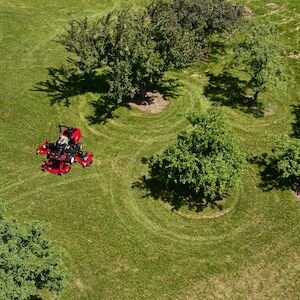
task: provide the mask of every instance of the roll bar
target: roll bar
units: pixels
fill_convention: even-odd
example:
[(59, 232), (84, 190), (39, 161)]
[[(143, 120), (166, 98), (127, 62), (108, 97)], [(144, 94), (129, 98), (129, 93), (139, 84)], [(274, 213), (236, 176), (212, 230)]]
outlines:
[(59, 124), (59, 133), (61, 133), (63, 131), (62, 128), (70, 129), (73, 128), (65, 125), (63, 125)]

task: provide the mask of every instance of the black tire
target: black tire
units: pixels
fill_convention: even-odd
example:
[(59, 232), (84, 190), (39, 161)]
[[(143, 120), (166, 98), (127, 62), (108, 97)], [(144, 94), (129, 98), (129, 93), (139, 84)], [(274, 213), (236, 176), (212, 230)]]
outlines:
[(67, 156), (66, 163), (73, 164), (75, 161), (74, 156), (70, 155), (68, 158)]

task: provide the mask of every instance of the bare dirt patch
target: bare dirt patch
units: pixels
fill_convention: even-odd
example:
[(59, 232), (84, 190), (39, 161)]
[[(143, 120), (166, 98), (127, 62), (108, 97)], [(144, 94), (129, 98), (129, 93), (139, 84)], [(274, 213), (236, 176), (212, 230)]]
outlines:
[(290, 53), (289, 53), (288, 57), (295, 59), (300, 59), (300, 52), (299, 52), (295, 50), (294, 52)]
[(294, 190), (293, 192), (297, 202), (300, 204), (300, 194), (297, 194)]
[(293, 193), (295, 197), (297, 202), (300, 204), (300, 183), (295, 183), (293, 186)]
[(80, 279), (78, 277), (75, 281), (74, 279), (74, 284), (81, 290), (85, 289), (84, 288), (84, 285)]
[(278, 9), (279, 7), (280, 9), (280, 5), (275, 3), (267, 3), (266, 6), (271, 9), (274, 10)]
[(139, 99), (129, 102), (129, 106), (135, 108), (136, 108), (142, 111), (154, 114), (158, 114), (159, 113), (166, 107), (168, 103), (165, 99), (162, 94), (157, 91), (150, 91), (152, 92), (147, 92), (145, 100), (142, 101)]
[(274, 115), (276, 111), (276, 107), (272, 105), (268, 106), (268, 107), (264, 109), (264, 116), (270, 116)]
[(245, 16), (253, 16), (254, 14), (254, 13), (251, 8), (250, 8), (247, 6), (243, 6), (242, 10), (242, 14)]

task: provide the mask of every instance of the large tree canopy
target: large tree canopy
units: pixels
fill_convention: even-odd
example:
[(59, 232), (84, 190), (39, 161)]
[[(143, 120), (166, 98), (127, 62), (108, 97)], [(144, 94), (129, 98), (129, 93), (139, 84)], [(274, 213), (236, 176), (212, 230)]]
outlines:
[(127, 9), (108, 14), (95, 22), (90, 22), (86, 19), (79, 21), (71, 21), (69, 28), (58, 39), (70, 54), (68, 60), (70, 64), (70, 72), (89, 74), (102, 67), (109, 67), (111, 71), (110, 89), (108, 94), (109, 102), (114, 98), (115, 102), (119, 103), (135, 95), (144, 97), (147, 90), (161, 81), (164, 72), (172, 68), (184, 67), (200, 60), (207, 51), (209, 37), (215, 33), (219, 33), (236, 25), (241, 13), (241, 8), (221, 0), (205, 0), (201, 1), (191, 0), (176, 0), (168, 1), (160, 0), (151, 4), (144, 10), (134, 12)]
[(286, 138), (279, 137), (277, 143), (277, 145), (273, 148), (273, 152), (272, 163), (276, 170), (280, 179), (282, 180), (286, 180), (292, 184), (298, 182), (300, 183), (300, 141), (296, 140), (297, 141), (292, 141)]
[(283, 51), (283, 47), (279, 42), (276, 28), (274, 24), (268, 23), (254, 23), (250, 22), (239, 35), (239, 39), (234, 48), (234, 54), (233, 64), (234, 66), (250, 75), (249, 86), (253, 89), (254, 93), (253, 99), (256, 101), (259, 94), (271, 86), (274, 86), (284, 88), (286, 80), (286, 75), (284, 67), (282, 63), (281, 55)]
[(65, 276), (61, 268), (62, 253), (56, 250), (53, 244), (44, 238), (45, 228), (37, 222), (26, 225), (20, 225), (14, 220), (5, 219), (2, 213), (0, 217), (0, 299), (27, 299), (38, 294), (39, 290), (45, 289), (55, 293), (62, 291), (64, 278)]
[(241, 6), (233, 5), (223, 0), (204, 0), (200, 1), (194, 0), (181, 0), (165, 1), (162, 0), (154, 2), (147, 7), (147, 12), (151, 20), (152, 34), (154, 39), (157, 43), (157, 49), (164, 61), (167, 69), (184, 67), (198, 61), (207, 54), (209, 46), (209, 37), (214, 34), (232, 30), (233, 27), (236, 26), (242, 14), (242, 10)]
[(170, 195), (182, 197), (186, 200), (192, 199), (201, 203), (209, 201), (212, 202), (223, 197), (230, 187), (237, 185), (244, 166), (244, 157), (237, 143), (220, 112), (210, 109), (206, 114), (196, 114), (189, 116), (189, 120), (193, 126), (191, 130), (180, 133), (178, 137), (176, 145), (172, 146), (161, 154), (153, 157), (149, 164), (151, 177), (159, 183), (162, 188), (170, 192)]

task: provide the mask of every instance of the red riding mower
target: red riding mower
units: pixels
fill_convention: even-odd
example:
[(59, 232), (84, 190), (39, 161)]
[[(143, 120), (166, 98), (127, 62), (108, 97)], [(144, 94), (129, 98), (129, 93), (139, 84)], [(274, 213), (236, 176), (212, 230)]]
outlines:
[(81, 135), (81, 130), (78, 128), (70, 127), (63, 125), (59, 125), (59, 137), (57, 141), (53, 143), (51, 143), (46, 139), (44, 143), (37, 148), (36, 154), (46, 154), (47, 156), (42, 165), (42, 171), (48, 171), (54, 174), (60, 175), (65, 174), (69, 172), (71, 168), (71, 164), (78, 163), (84, 167), (87, 167), (91, 165), (93, 161), (93, 153), (88, 153), (82, 150), (83, 146), (79, 142)]

